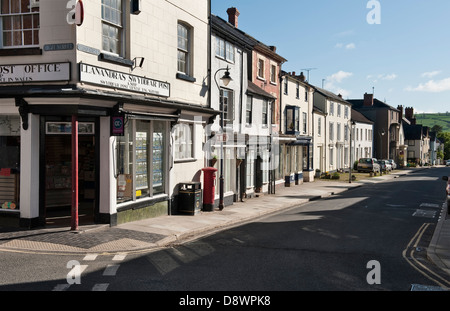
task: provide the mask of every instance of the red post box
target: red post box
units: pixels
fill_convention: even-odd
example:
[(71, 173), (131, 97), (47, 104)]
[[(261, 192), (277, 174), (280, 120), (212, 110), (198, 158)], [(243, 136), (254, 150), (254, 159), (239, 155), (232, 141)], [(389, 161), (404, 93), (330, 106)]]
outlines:
[(204, 173), (203, 198), (203, 211), (213, 211), (214, 209), (215, 190), (216, 176), (217, 169), (212, 167), (207, 167), (202, 169), (203, 173)]

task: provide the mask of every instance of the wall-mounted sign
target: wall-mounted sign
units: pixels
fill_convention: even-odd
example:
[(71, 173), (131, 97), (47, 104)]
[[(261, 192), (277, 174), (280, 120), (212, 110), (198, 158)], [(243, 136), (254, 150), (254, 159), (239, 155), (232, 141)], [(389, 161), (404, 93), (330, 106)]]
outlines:
[(0, 83), (15, 83), (38, 82), (61, 81), (69, 81), (71, 76), (70, 71), (70, 62), (64, 63), (50, 63), (28, 64), (6, 65), (0, 65)]
[(124, 134), (124, 117), (122, 116), (112, 116), (111, 119), (111, 132), (112, 136), (123, 136)]
[[(68, 135), (72, 133), (72, 123), (70, 122), (46, 122), (46, 134), (68, 134)], [(78, 134), (81, 135), (90, 135), (95, 134), (95, 126), (93, 122), (79, 122), (78, 125)]]
[(74, 44), (72, 43), (63, 43), (59, 44), (48, 44), (44, 45), (44, 51), (53, 51), (66, 50), (70, 50), (74, 49)]
[(80, 81), (83, 82), (90, 83), (107, 87), (121, 89), (136, 92), (161, 96), (168, 97), (170, 96), (170, 85), (169, 83), (138, 76), (116, 71), (105, 68), (90, 65), (83, 63), (79, 63), (80, 75)]

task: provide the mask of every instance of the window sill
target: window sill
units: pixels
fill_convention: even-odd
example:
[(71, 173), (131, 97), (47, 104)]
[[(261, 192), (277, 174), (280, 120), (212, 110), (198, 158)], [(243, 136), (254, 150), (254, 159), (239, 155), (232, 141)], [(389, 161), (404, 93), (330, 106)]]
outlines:
[(183, 73), (177, 73), (176, 76), (177, 79), (179, 79), (190, 82), (196, 82), (196, 79), (195, 78), (190, 76)]
[(174, 160), (174, 162), (175, 164), (180, 163), (186, 163), (195, 162), (198, 160), (194, 158), (187, 158), (185, 159), (178, 159)]
[(157, 203), (165, 201), (169, 199), (169, 196), (166, 194), (160, 194), (150, 198), (150, 197), (139, 199), (135, 201), (129, 201), (117, 204), (117, 212), (122, 212), (128, 210), (136, 210), (142, 208), (144, 208)]
[(105, 53), (100, 53), (99, 56), (99, 61), (103, 61), (119, 65), (121, 65), (129, 67), (133, 67), (134, 62), (131, 60), (127, 59), (117, 56), (112, 55)]
[(258, 76), (257, 75), (257, 79), (261, 80), (262, 81), (266, 82), (266, 79), (262, 77)]
[(276, 86), (277, 86), (277, 83), (272, 81), (271, 80), (270, 84)]
[(4, 49), (0, 49), (0, 56), (15, 56), (34, 55), (42, 55), (42, 49), (41, 49), (38, 47), (34, 48), (20, 48)]

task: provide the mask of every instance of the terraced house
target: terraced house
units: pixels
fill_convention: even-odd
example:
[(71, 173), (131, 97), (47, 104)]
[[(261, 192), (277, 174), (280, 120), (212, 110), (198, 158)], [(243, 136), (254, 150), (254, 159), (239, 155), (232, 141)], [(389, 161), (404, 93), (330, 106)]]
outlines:
[(210, 2), (205, 0), (142, 1), (76, 0), (1, 0), (0, 31), (0, 143), (2, 148), (0, 193), (10, 204), (0, 210), (0, 221), (27, 227), (56, 224), (59, 220), (70, 220), (74, 226), (75, 211), (80, 223), (107, 223), (113, 225), (142, 218), (170, 214), (176, 202), (180, 182), (199, 181), (205, 159), (203, 149), (204, 127), (218, 112), (210, 108), (209, 27)]

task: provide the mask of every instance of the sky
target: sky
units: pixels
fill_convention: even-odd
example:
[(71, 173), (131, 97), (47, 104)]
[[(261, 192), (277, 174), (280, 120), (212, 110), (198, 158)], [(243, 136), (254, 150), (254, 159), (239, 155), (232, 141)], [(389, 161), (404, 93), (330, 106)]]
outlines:
[(345, 99), (362, 99), (365, 92), (373, 93), (376, 98), (396, 108), (400, 105), (414, 108), (415, 113), (450, 111), (450, 0), (444, 0), (316, 0), (212, 0), (212, 13), (228, 21), (226, 10), (230, 7), (236, 7), (240, 13), (238, 20), (238, 28), (267, 45), (277, 47), (277, 53), (288, 60), (281, 66), (284, 71), (298, 74), (303, 71), (311, 84), (324, 88), (337, 94), (342, 94)]

